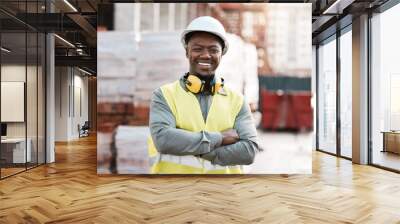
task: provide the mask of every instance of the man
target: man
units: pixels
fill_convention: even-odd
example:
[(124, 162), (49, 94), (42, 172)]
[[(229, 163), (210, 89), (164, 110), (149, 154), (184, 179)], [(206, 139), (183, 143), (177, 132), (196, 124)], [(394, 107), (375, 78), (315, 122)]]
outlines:
[(175, 174), (238, 174), (242, 173), (241, 165), (247, 165), (253, 163), (255, 155), (258, 150), (256, 130), (249, 107), (242, 95), (231, 90), (223, 85), (223, 79), (217, 76), (215, 72), (223, 55), (227, 52), (229, 46), (226, 37), (225, 31), (221, 23), (212, 17), (200, 17), (193, 20), (182, 34), (182, 40), (190, 66), (189, 71), (178, 81), (162, 86), (154, 91), (150, 108), (150, 125), (151, 138), (149, 142), (149, 150), (150, 156), (155, 156), (156, 160), (152, 168), (152, 173)]

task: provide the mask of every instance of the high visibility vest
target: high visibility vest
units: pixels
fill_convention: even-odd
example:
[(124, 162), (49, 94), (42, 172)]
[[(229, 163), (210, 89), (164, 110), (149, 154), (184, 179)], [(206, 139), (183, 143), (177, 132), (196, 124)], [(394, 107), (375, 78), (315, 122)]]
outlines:
[[(224, 92), (227, 94), (222, 95), (218, 93), (214, 95), (211, 104), (206, 121), (204, 121), (199, 102), (195, 95), (183, 89), (179, 82), (179, 81), (162, 86), (161, 90), (166, 101), (176, 120), (176, 127), (182, 129), (195, 132), (208, 131), (220, 132), (228, 129), (233, 128), (235, 120), (243, 104), (243, 96), (240, 95), (224, 87)], [(159, 154), (156, 148), (150, 136), (148, 142), (150, 158), (156, 158), (150, 172), (156, 174), (238, 174), (242, 173), (241, 166), (224, 166), (214, 165), (209, 161), (193, 155), (179, 156), (167, 154)]]

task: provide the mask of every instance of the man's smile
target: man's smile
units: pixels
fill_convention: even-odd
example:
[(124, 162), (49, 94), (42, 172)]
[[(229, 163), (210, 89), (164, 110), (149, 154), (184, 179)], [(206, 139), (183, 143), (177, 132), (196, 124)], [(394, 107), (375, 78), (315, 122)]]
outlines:
[(212, 64), (211, 62), (198, 62), (197, 65), (198, 63), (199, 67), (203, 67), (210, 68)]

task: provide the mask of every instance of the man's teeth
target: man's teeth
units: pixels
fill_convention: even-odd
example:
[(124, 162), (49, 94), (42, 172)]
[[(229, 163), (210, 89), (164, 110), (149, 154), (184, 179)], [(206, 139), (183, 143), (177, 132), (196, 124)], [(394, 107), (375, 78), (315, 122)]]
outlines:
[(197, 64), (201, 65), (210, 66), (212, 64), (208, 63), (204, 63), (200, 62)]

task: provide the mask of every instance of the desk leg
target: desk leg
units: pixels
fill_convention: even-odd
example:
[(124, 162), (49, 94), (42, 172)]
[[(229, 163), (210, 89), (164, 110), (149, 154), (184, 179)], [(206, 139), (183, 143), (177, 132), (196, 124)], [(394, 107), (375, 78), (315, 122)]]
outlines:
[(380, 152), (386, 152), (386, 149), (385, 151), (386, 147), (386, 137), (385, 133), (381, 133), (383, 134), (383, 150)]

